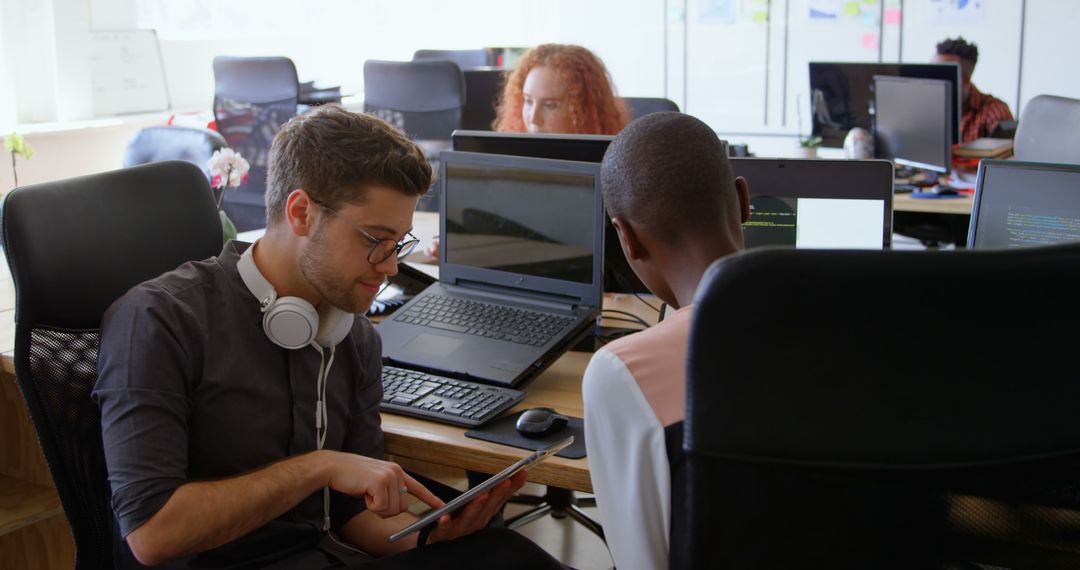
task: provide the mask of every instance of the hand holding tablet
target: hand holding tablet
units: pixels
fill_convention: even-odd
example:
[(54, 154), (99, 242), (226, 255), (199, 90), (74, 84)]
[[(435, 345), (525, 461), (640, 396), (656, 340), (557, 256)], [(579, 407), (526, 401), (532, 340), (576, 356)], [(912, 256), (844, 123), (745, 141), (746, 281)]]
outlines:
[[(571, 436), (546, 448), (539, 450), (515, 463), (482, 483), (474, 487), (443, 506), (432, 510), (422, 516), (415, 522), (389, 537), (389, 542), (394, 542), (431, 524), (436, 524), (439, 519), (462, 508), (475, 499), (481, 496), (487, 497), (489, 492), (502, 482), (510, 479), (519, 472), (546, 459), (571, 444), (575, 439)], [(481, 524), (486, 524), (486, 518)]]

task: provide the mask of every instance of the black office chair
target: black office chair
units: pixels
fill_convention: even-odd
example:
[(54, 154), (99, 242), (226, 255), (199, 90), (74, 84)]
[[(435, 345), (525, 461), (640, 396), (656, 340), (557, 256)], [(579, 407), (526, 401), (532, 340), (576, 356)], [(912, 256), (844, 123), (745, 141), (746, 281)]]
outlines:
[(952, 562), (1028, 568), (1080, 568), (1080, 423), (1077, 419), (1080, 389), (1074, 370), (1076, 335), (1069, 331), (1080, 319), (1080, 245), (1001, 252), (837, 252), (760, 249), (717, 262), (701, 281), (690, 339), (682, 463), (674, 467), (670, 558), (673, 568), (936, 568)]
[(134, 561), (128, 550), (114, 552), (114, 525), (101, 436), (100, 411), (89, 395), (97, 379), (96, 368), (100, 321), (106, 308), (132, 286), (190, 261), (218, 254), (223, 234), (205, 175), (190, 163), (171, 161), (15, 189), (5, 197), (0, 215), (0, 231), (16, 294), (15, 371), (75, 541), (77, 568), (100, 569)]
[[(433, 170), (437, 172), (439, 153), (451, 148), (451, 133), (460, 127), (465, 99), (464, 77), (457, 63), (444, 60), (430, 60), (407, 62), (369, 60), (364, 63), (364, 103), (365, 111), (379, 117), (401, 130), (423, 148)], [(437, 188), (433, 188), (418, 204), (419, 210), (438, 210)]]
[(1026, 161), (1080, 164), (1080, 100), (1050, 95), (1039, 95), (1028, 101), (1025, 105), (1016, 129), (1014, 144), (1014, 159)]
[(449, 50), (422, 49), (414, 52), (413, 61), (430, 60), (442, 60), (453, 61), (462, 69), (481, 67), (486, 67), (492, 65), (490, 53), (485, 49)]
[(266, 227), (264, 194), (270, 146), (274, 137), (283, 124), (296, 115), (299, 96), (299, 86), (296, 69), (292, 61), (284, 57), (235, 57), (217, 56), (213, 62), (215, 84), (214, 113), (218, 131), (222, 134), (230, 147), (242, 155), (250, 163), (249, 180), (243, 187), (232, 189), (225, 193), (223, 208), (240, 232)]
[(663, 98), (629, 97), (623, 97), (621, 98), (629, 108), (632, 119), (635, 119), (651, 113), (668, 111), (679, 112), (680, 110), (677, 104), (669, 99)]

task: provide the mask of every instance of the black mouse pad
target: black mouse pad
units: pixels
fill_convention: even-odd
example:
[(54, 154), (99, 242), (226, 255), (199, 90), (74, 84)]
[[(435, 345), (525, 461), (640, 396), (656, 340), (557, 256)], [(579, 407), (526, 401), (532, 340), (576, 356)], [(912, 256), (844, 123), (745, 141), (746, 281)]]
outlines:
[(521, 435), (516, 429), (516, 421), (524, 410), (496, 420), (480, 428), (464, 432), (467, 437), (493, 442), (533, 451), (546, 447), (567, 437), (572, 434), (575, 439), (573, 443), (556, 454), (557, 456), (572, 459), (579, 459), (586, 456), (584, 429), (582, 419), (568, 416), (569, 422), (565, 428), (538, 438), (527, 438)]

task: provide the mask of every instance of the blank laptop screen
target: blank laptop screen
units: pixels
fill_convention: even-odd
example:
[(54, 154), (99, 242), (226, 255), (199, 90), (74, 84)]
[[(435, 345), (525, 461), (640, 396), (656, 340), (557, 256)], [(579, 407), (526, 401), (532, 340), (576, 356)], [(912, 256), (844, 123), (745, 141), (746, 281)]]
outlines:
[(442, 245), (447, 263), (510, 272), (583, 284), (593, 284), (597, 193), (596, 175), (577, 172), (551, 171), (542, 168), (450, 162), (445, 165), (445, 236)]
[(970, 226), (968, 247), (974, 249), (1025, 247), (1075, 241), (1080, 241), (1080, 165), (1062, 165), (1006, 161), (984, 160), (980, 165), (975, 205)]

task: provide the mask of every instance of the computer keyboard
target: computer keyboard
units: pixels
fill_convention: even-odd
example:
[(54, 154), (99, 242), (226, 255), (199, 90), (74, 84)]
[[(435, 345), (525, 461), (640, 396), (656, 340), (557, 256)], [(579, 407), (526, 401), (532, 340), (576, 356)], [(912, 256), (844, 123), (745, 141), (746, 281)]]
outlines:
[(482, 425), (521, 401), (527, 395), (523, 391), (465, 381), (384, 365), (382, 374), (383, 386), (383, 398), (380, 408), (383, 410), (456, 425), (472, 427)]
[(428, 294), (403, 312), (399, 311), (394, 320), (414, 324), (533, 346), (543, 346), (556, 334), (575, 320), (571, 317), (453, 297)]

